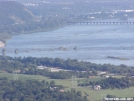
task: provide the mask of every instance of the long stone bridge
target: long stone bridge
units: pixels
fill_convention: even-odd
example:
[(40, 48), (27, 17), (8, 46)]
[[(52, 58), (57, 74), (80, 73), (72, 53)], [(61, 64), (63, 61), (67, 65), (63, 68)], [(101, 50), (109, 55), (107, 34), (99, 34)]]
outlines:
[(101, 22), (97, 21), (99, 22), (93, 21), (95, 22), (68, 22), (69, 25), (134, 25), (134, 22), (127, 22), (129, 21), (125, 22), (118, 22), (120, 21), (112, 22)]

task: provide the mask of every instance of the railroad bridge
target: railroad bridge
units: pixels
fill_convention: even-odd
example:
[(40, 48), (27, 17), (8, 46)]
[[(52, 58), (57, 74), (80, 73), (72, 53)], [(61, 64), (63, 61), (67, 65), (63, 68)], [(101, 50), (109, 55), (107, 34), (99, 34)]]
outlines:
[(99, 22), (93, 21), (95, 22), (68, 22), (69, 25), (134, 25), (134, 22), (127, 22), (129, 21), (125, 22), (117, 22), (119, 21), (113, 22)]

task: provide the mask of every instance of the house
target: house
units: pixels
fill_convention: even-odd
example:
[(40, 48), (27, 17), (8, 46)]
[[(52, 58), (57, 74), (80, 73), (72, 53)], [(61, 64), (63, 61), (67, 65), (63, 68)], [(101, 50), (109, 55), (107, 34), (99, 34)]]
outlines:
[(54, 91), (58, 88), (56, 87), (50, 87), (51, 88), (49, 89)]
[(20, 70), (16, 70), (12, 72), (16, 73), (20, 73), (22, 71)]
[(92, 88), (95, 90), (100, 90), (101, 88), (101, 86), (100, 85), (96, 85)]
[(97, 78), (97, 76), (89, 76), (86, 78)]
[(1, 40), (0, 43), (0, 47), (3, 47), (5, 45)]
[(109, 78), (109, 75), (106, 75), (105, 78)]
[(107, 78), (111, 77), (114, 78), (114, 76), (112, 75), (101, 75), (101, 77)]
[(64, 89), (60, 89), (62, 90), (60, 90), (58, 91), (63, 93), (64, 91), (65, 93)]
[(56, 68), (52, 67), (43, 66), (39, 66), (36, 68), (41, 70), (46, 69), (50, 72), (54, 72), (67, 71), (72, 71), (70, 70), (61, 69), (58, 67), (54, 67)]
[(42, 69), (40, 70), (46, 69), (49, 67), (43, 66), (38, 66), (37, 69)]
[(104, 71), (104, 72), (99, 71), (97, 74), (100, 75), (106, 75), (108, 73)]

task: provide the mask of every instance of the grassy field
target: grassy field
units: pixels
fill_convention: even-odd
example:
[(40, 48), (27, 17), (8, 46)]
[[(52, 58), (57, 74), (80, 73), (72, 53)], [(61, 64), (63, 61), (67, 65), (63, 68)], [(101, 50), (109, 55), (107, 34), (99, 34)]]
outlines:
[[(99, 91), (91, 89), (91, 87), (76, 87), (74, 88), (78, 91), (82, 91), (83, 97), (85, 94), (86, 93), (90, 96), (87, 98), (91, 100), (89, 101), (96, 101), (101, 99), (102, 97), (108, 95), (106, 94), (116, 95), (118, 97), (134, 97), (134, 87), (130, 87), (129, 89), (117, 90), (119, 89), (109, 90), (111, 89), (105, 90), (97, 90)], [(70, 87), (66, 89), (66, 91), (71, 90), (72, 86), (72, 84), (71, 79), (62, 79), (64, 80), (59, 79), (50, 79), (46, 77), (34, 75), (30, 75), (18, 74), (18, 79), (21, 80), (26, 80), (30, 79), (41, 80), (51, 81), (53, 80), (57, 83), (56, 84), (62, 85), (68, 87)], [(0, 77), (6, 77), (10, 80), (13, 80), (14, 79), (14, 75), (12, 74), (4, 73), (0, 73)], [(94, 81), (99, 80), (102, 78), (98, 77), (96, 78), (81, 79), (77, 79), (78, 82), (78, 80), (80, 81), (84, 81), (86, 80), (91, 81), (89, 80)]]
[(80, 83), (86, 83), (90, 81), (98, 81), (102, 79), (105, 79), (99, 76), (94, 77), (96, 78), (88, 78), (78, 79), (77, 81)]
[(111, 89), (105, 90), (97, 90), (99, 91), (94, 90), (89, 87), (84, 87), (86, 88), (82, 87), (83, 88), (76, 88), (76, 90), (81, 91), (82, 91), (82, 92), (84, 96), (86, 92), (89, 96), (88, 98), (92, 101), (98, 101), (102, 98), (108, 94), (112, 95), (116, 95), (116, 97), (134, 97), (134, 87), (130, 87), (129, 89), (117, 90), (119, 89), (109, 90)]
[[(56, 82), (56, 84), (62, 85), (70, 87), (71, 85), (71, 79), (62, 79), (64, 80), (60, 79), (51, 79), (47, 77), (36, 75), (30, 75), (20, 74), (15, 75), (18, 77), (18, 80), (22, 80), (22, 81), (31, 79), (29, 80), (37, 80), (42, 81), (40, 80), (52, 81), (52, 80)], [(14, 74), (4, 73), (0, 73), (0, 77), (6, 77), (10, 80), (14, 80), (15, 79), (14, 75), (15, 76)]]
[[(102, 79), (105, 79), (105, 77), (95, 76), (92, 78), (88, 78), (78, 79), (77, 81), (80, 83), (86, 83), (90, 81), (98, 81)], [(125, 76), (117, 75), (113, 77), (117, 78), (121, 78)]]

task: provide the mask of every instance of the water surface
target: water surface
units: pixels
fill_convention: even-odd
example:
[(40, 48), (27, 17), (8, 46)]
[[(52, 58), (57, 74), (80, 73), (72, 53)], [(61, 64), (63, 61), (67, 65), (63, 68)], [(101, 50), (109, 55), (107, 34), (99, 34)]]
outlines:
[[(17, 57), (19, 56), (26, 57), (30, 56), (35, 57), (48, 57), (57, 58), (55, 57), (66, 59), (68, 58), (75, 59), (97, 63), (101, 63), (101, 64), (105, 63), (109, 63), (117, 65), (122, 64), (124, 64), (134, 66), (134, 37), (134, 26), (130, 25), (110, 25), (106, 26), (106, 25), (102, 26), (98, 25), (94, 26), (86, 25), (71, 25), (53, 31), (45, 32), (41, 32), (30, 34), (26, 34), (14, 36), (9, 40), (7, 42), (6, 46), (4, 47), (6, 50), (6, 55), (8, 56)], [(125, 60), (113, 59), (107, 58), (107, 56), (121, 57), (127, 59), (129, 60)], [(16, 55), (14, 52), (15, 49), (18, 49), (19, 52)]]

